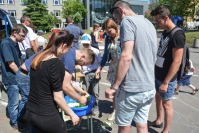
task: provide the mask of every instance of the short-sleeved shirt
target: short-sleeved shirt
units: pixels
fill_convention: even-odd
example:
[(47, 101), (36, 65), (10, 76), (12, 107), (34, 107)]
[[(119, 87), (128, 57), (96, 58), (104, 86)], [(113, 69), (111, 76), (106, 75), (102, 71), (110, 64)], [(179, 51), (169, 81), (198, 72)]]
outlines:
[(24, 38), (23, 42), (25, 49), (31, 48), (30, 40), (31, 41), (36, 40), (37, 36), (37, 34), (35, 34), (31, 28), (26, 26), (26, 27), (28, 30), (28, 32), (25, 39)]
[(30, 75), (30, 91), (27, 103), (26, 108), (32, 112), (41, 115), (54, 115), (58, 113), (57, 105), (56, 104), (54, 100), (53, 93), (54, 92), (62, 91), (62, 85), (64, 77), (65, 71), (63, 62), (61, 62), (58, 58), (54, 58), (46, 61), (42, 61), (42, 62), (38, 68), (36, 69), (31, 68)]
[(76, 72), (75, 71), (76, 57), (76, 52), (74, 48), (71, 48), (65, 55), (60, 58), (62, 62), (63, 61), (64, 62), (64, 66), (67, 72), (68, 71), (72, 76), (72, 73)]
[(0, 56), (1, 64), (2, 76), (2, 80), (5, 85), (16, 85), (17, 83), (15, 79), (15, 74), (10, 68), (8, 65), (8, 62), (12, 62), (12, 61), (19, 67), (21, 62), (20, 59), (21, 54), (19, 48), (18, 44), (14, 42), (11, 38), (6, 38), (4, 39), (3, 39), (0, 45)]
[[(170, 68), (171, 64), (173, 60), (172, 53), (173, 48), (184, 48), (185, 42), (185, 35), (183, 31), (181, 30), (175, 32), (172, 38), (171, 34), (172, 30), (169, 32), (163, 31), (162, 36), (160, 42), (159, 49), (158, 47), (157, 59), (155, 67), (155, 75), (158, 80), (163, 81), (167, 75)], [(177, 72), (174, 77), (170, 80), (172, 81), (176, 80), (177, 76)], [(172, 29), (174, 30), (176, 27)]]
[(154, 67), (156, 59), (157, 51), (157, 38), (156, 31), (153, 25), (148, 19), (144, 18), (144, 16), (140, 15), (137, 15), (133, 16), (126, 16), (122, 21), (120, 27), (120, 34), (121, 44), (122, 44), (127, 41), (134, 41), (134, 47), (133, 47), (131, 63), (127, 72), (120, 86), (126, 91), (131, 92), (142, 92), (149, 91), (155, 89), (155, 85), (154, 81), (155, 81)]
[(79, 49), (79, 44), (78, 43), (79, 37), (83, 35), (84, 33), (84, 32), (80, 27), (76, 26), (73, 24), (68, 24), (64, 29), (69, 31), (70, 33), (74, 35), (73, 46), (74, 47), (77, 49)]

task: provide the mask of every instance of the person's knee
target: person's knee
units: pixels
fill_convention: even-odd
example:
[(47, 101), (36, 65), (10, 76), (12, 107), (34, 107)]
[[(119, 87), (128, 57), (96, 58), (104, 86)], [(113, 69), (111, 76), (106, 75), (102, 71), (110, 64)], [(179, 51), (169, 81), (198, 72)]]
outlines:
[(168, 101), (163, 101), (163, 107), (165, 110), (169, 110), (172, 109), (172, 104), (171, 100), (166, 100)]
[(141, 123), (136, 123), (136, 126), (138, 130), (146, 130), (147, 128), (147, 123), (139, 124)]

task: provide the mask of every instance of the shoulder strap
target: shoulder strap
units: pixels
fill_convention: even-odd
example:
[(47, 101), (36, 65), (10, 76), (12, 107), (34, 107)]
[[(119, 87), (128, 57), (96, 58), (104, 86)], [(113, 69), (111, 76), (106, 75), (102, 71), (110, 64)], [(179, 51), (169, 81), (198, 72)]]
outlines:
[(173, 37), (174, 34), (178, 31), (183, 31), (181, 28), (177, 27), (175, 28), (171, 31), (170, 35)]

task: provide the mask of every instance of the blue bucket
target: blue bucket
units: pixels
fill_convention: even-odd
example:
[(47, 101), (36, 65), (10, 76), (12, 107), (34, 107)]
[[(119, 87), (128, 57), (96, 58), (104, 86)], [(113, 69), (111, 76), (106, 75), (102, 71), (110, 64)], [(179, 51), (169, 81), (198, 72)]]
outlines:
[[(82, 107), (73, 107), (71, 108), (77, 116), (84, 116), (90, 113), (91, 113), (93, 106), (95, 102), (95, 98), (91, 95), (90, 94), (90, 99), (87, 105), (86, 105)], [(65, 99), (67, 103), (77, 103), (77, 101), (73, 99), (68, 96), (65, 96)]]

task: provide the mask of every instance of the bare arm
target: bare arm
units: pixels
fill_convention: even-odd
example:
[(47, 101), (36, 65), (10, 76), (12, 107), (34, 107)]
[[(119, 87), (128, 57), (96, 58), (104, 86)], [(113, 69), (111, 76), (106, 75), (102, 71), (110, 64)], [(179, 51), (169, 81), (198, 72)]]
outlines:
[(159, 88), (159, 92), (163, 93), (167, 92), (168, 84), (173, 77), (177, 72), (180, 66), (182, 60), (183, 52), (183, 48), (174, 48), (172, 52), (173, 60), (173, 61), (169, 69), (168, 73), (163, 82), (160, 86)]
[(83, 96), (80, 96), (75, 90), (72, 86), (71, 83), (72, 79), (72, 75), (66, 71), (65, 70), (65, 75), (63, 83), (63, 89), (64, 93), (68, 95), (72, 98), (78, 101), (83, 104), (86, 104), (87, 100), (87, 98)]
[(99, 36), (98, 32), (95, 32), (94, 34), (96, 42), (99, 43), (101, 43), (100, 39), (99, 41)]
[(173, 77), (177, 72), (180, 66), (182, 60), (183, 52), (183, 48), (174, 48), (172, 51), (173, 61), (169, 69), (167, 76), (166, 75), (165, 79), (163, 83), (168, 84)]
[(124, 78), (130, 66), (131, 61), (132, 57), (133, 48), (134, 44), (134, 41), (127, 41), (122, 45), (123, 48), (122, 49), (121, 58), (120, 56), (117, 72), (117, 74), (114, 85), (116, 89), (117, 89)]
[(18, 67), (15, 63), (16, 62), (11, 61), (13, 62), (8, 62), (8, 65), (11, 70), (15, 73), (17, 72), (19, 68)]
[(63, 92), (61, 91), (57, 91), (59, 92), (53, 92), (54, 98), (54, 99), (58, 105), (64, 112), (70, 116), (73, 123), (73, 125), (79, 124), (78, 123), (80, 119), (79, 118), (72, 110), (68, 105), (65, 100), (63, 96)]

